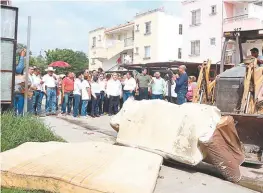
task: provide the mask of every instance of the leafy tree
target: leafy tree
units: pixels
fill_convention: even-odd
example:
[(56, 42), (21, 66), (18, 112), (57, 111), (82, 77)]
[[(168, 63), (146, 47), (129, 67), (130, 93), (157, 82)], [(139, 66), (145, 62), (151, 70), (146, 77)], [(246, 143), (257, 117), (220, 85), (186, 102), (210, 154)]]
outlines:
[(89, 61), (87, 56), (84, 52), (80, 51), (74, 51), (70, 49), (56, 49), (54, 50), (49, 50), (45, 51), (46, 55), (46, 63), (49, 64), (56, 61), (63, 61), (68, 63), (72, 66), (69, 68), (57, 68), (56, 73), (66, 73), (67, 71), (71, 71), (76, 72), (81, 71), (89, 67), (88, 66)]

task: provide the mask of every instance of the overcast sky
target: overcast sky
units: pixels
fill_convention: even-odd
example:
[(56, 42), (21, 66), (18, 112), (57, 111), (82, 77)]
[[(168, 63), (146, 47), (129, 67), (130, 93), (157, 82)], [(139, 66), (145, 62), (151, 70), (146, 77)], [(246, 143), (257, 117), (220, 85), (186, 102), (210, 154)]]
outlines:
[(19, 43), (26, 44), (27, 30), (27, 17), (31, 16), (32, 20), (31, 39), (31, 48), (33, 55), (38, 55), (41, 50), (60, 48), (71, 48), (69, 49), (84, 51), (86, 54), (88, 50), (88, 32), (98, 27), (109, 27), (130, 21), (136, 13), (145, 11), (156, 8), (163, 7), (170, 13), (174, 15), (179, 15), (181, 5), (180, 1), (37, 1), (13, 0), (12, 5), (19, 8), (18, 40)]

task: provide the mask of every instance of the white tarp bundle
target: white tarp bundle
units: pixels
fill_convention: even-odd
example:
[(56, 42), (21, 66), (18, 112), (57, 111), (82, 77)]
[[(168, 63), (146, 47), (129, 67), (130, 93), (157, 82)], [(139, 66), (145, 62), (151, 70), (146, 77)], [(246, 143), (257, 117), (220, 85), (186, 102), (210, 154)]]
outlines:
[(117, 137), (117, 143), (129, 146), (136, 147), (160, 154), (167, 159), (172, 159), (186, 164), (195, 165), (203, 160), (203, 156), (198, 147), (198, 140), (204, 141), (208, 141), (215, 131), (217, 123), (220, 121), (221, 115), (219, 109), (212, 106), (201, 104), (188, 103), (181, 105), (177, 105), (161, 100), (150, 100), (136, 101), (132, 99), (128, 99), (124, 104), (120, 112), (111, 119), (111, 126), (120, 130)]
[(78, 192), (97, 193), (113, 192), (116, 193), (153, 193), (156, 182), (163, 159), (161, 156), (148, 152), (136, 149), (126, 147), (116, 146), (109, 144), (96, 142), (76, 143), (66, 143), (48, 142), (46, 143), (25, 143), (11, 150), (1, 153), (1, 176), (2, 182), (1, 186), (8, 187), (13, 187), (32, 190), (32, 189), (43, 190), (50, 192), (61, 192), (74, 193)]

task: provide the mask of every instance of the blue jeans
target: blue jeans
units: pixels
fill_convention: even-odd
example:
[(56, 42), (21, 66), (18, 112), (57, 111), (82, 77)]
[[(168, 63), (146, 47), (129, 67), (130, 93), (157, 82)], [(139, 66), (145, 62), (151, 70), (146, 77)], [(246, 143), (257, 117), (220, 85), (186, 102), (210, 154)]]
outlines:
[(66, 113), (66, 109), (67, 111), (67, 113), (70, 114), (72, 106), (72, 99), (73, 101), (72, 97), (68, 97), (70, 96), (70, 93), (64, 93), (63, 103), (62, 106), (61, 111), (62, 109), (62, 113)]
[(87, 116), (87, 109), (89, 101), (90, 100), (82, 100), (81, 114), (81, 116)]
[(79, 115), (79, 109), (80, 105), (81, 95), (75, 94), (74, 95), (74, 99), (73, 112), (73, 116), (76, 117)]
[(57, 92), (55, 88), (47, 88), (46, 93), (47, 91), (46, 95), (47, 93), (47, 102), (46, 109), (46, 113), (49, 113), (51, 111), (52, 114), (55, 114), (56, 112), (56, 103), (57, 99), (56, 96)]
[(163, 99), (163, 95), (162, 94), (156, 95), (157, 94), (152, 94), (152, 99), (161, 99), (162, 100)]
[(123, 102), (125, 102), (129, 97), (133, 96), (133, 92), (131, 93), (130, 91), (124, 90), (123, 93)]
[(33, 114), (34, 110), (33, 112), (33, 95), (32, 97), (27, 99), (27, 113)]
[(13, 104), (16, 115), (23, 115), (24, 101), (24, 95), (19, 93), (15, 94), (14, 95), (14, 100)]
[(186, 102), (186, 93), (188, 92), (183, 91), (179, 91), (177, 94), (177, 104), (180, 105)]
[(34, 114), (38, 115), (41, 114), (42, 99), (43, 99), (44, 94), (43, 92), (38, 90), (39, 91), (34, 91), (33, 96), (33, 104), (32, 104), (33, 106)]
[(91, 116), (98, 115), (99, 115), (99, 105), (100, 97), (100, 93), (95, 93), (96, 97), (96, 100), (93, 96), (92, 99), (92, 105)]

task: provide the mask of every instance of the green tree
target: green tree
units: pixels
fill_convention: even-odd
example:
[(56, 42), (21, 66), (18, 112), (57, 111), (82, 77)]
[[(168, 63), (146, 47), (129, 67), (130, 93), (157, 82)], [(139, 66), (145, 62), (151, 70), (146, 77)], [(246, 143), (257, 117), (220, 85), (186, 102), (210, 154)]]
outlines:
[(76, 72), (81, 71), (89, 67), (88, 66), (89, 61), (87, 56), (84, 52), (80, 51), (74, 51), (70, 49), (58, 49), (58, 48), (54, 50), (49, 50), (45, 51), (46, 55), (46, 63), (49, 64), (56, 61), (63, 61), (68, 63), (72, 66), (69, 68), (57, 68), (57, 73), (64, 73), (68, 71), (71, 71)]

